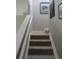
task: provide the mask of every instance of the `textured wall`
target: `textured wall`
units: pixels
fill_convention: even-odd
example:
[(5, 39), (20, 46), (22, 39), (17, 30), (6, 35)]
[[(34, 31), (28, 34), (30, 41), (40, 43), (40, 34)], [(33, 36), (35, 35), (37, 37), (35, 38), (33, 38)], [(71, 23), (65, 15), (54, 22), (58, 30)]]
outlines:
[(49, 27), (53, 37), (57, 50), (60, 57), (62, 56), (62, 20), (60, 19), (58, 19), (58, 5), (60, 4), (61, 0), (55, 0), (55, 18), (54, 16), (51, 20), (50, 18), (50, 22), (49, 26), (51, 27)]

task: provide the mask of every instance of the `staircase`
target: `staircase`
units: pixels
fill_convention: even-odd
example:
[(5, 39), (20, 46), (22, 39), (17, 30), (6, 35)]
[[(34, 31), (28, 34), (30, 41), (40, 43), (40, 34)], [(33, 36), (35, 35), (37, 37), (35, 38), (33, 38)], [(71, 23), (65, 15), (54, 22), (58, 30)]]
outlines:
[(30, 37), (28, 47), (28, 54), (27, 59), (55, 59), (53, 51), (53, 48), (51, 44), (51, 40), (49, 38), (49, 34), (43, 31), (33, 31), (30, 33)]

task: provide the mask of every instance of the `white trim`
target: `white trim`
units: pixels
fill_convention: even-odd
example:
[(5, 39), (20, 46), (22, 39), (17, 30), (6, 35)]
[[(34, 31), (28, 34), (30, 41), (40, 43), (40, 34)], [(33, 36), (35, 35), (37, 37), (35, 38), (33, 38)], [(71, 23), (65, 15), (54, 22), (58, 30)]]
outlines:
[(51, 33), (49, 31), (49, 34), (51, 42), (53, 49), (54, 54), (55, 58), (55, 59), (59, 59), (59, 57), (55, 46)]
[(30, 35), (29, 33), (29, 38), (27, 43), (26, 52), (25, 51), (26, 55), (25, 53), (26, 57), (25, 55), (24, 59), (28, 59), (28, 55), (29, 51), (28, 52), (29, 48), (30, 40)]

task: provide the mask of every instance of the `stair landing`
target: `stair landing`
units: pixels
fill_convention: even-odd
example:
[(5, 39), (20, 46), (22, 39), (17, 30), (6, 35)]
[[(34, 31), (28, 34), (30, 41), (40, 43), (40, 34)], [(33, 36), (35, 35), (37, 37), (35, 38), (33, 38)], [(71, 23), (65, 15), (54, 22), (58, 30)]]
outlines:
[(29, 34), (34, 35), (49, 35), (49, 34), (43, 31), (33, 31)]

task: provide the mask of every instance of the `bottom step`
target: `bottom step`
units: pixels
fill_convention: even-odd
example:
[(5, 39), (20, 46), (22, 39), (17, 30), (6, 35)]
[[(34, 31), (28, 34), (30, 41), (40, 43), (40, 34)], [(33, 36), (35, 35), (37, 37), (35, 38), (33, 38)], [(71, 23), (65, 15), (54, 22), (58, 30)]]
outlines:
[(55, 59), (55, 57), (54, 56), (50, 56), (46, 55), (41, 56), (37, 55), (39, 56), (35, 55), (37, 56), (34, 55), (30, 55), (32, 56), (28, 56), (28, 59)]

